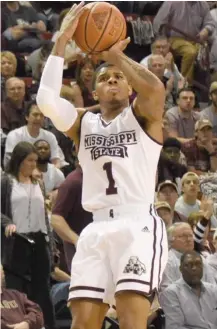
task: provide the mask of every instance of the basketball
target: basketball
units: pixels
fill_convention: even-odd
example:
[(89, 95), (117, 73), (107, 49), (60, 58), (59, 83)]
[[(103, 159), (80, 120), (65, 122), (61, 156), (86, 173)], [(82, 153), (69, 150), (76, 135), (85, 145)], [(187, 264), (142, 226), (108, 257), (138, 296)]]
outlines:
[(74, 39), (77, 45), (80, 49), (86, 53), (98, 53), (105, 50), (109, 48), (120, 40), (126, 39), (126, 24), (125, 19), (119, 9), (112, 5), (108, 3), (104, 2), (94, 2), (86, 5), (85, 7), (88, 8), (81, 16), (76, 30), (74, 35)]

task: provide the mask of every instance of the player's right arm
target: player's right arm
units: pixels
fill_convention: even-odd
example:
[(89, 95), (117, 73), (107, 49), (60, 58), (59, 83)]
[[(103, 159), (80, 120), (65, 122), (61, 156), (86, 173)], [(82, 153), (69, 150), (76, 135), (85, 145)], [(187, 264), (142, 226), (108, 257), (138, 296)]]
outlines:
[(60, 92), (62, 85), (62, 80), (64, 61), (64, 55), (66, 46), (68, 42), (72, 37), (76, 29), (79, 18), (85, 9), (83, 6), (84, 2), (78, 5), (74, 5), (64, 19), (61, 27), (59, 36), (56, 41), (52, 52), (47, 61), (42, 75), (36, 100), (40, 109), (45, 116), (50, 118), (53, 123), (58, 130), (63, 132), (74, 140), (75, 144), (78, 144), (78, 133), (80, 126), (80, 119), (85, 110), (83, 109), (77, 109), (68, 101), (60, 97)]

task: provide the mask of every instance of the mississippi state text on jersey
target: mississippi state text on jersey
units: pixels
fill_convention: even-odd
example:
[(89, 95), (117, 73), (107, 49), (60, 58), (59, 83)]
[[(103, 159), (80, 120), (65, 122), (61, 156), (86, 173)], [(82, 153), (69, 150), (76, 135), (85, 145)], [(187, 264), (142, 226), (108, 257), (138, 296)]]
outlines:
[(78, 155), (79, 161), (83, 171), (83, 183), (82, 202), (84, 209), (92, 212), (104, 208), (121, 205), (142, 205), (154, 203), (155, 182), (157, 166), (162, 146), (149, 137), (140, 126), (132, 110), (130, 105), (120, 114), (109, 123), (105, 123), (102, 119), (100, 113), (96, 114), (90, 112), (86, 112), (82, 119), (81, 124), (80, 143)]

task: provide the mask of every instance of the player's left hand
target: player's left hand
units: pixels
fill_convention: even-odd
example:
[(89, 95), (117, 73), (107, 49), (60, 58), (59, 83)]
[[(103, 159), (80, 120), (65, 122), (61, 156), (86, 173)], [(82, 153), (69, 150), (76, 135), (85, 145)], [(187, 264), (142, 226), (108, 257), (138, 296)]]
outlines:
[(116, 58), (119, 54), (119, 53), (124, 51), (131, 40), (129, 36), (128, 38), (127, 38), (123, 40), (119, 41), (115, 44), (109, 49), (105, 51), (102, 52), (99, 56), (101, 60), (108, 62), (114, 58)]

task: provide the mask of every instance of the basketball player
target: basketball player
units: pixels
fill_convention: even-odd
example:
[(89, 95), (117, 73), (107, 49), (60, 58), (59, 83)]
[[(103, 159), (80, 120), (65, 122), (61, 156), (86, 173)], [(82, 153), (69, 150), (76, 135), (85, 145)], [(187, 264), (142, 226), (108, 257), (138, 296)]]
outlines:
[[(153, 209), (156, 170), (162, 143), (162, 118), (165, 96), (164, 87), (160, 80), (145, 68), (124, 55), (123, 51), (130, 40), (120, 41), (107, 51), (102, 53), (101, 57), (107, 64), (96, 71), (93, 96), (100, 103), (101, 113), (93, 113), (80, 109), (75, 109), (72, 104), (60, 98), (64, 60), (64, 52), (68, 41), (72, 38), (80, 16), (84, 9), (82, 4), (73, 6), (63, 23), (60, 35), (48, 60), (44, 69), (37, 97), (38, 104), (42, 112), (51, 119), (57, 128), (73, 139), (77, 146), (79, 160), (83, 171), (83, 188), (82, 203), (85, 210), (92, 212), (94, 221), (84, 229), (78, 241), (77, 250), (72, 263), (69, 303), (73, 318), (72, 329), (100, 329), (109, 304), (113, 303), (114, 295), (120, 329), (145, 329), (151, 303), (158, 288), (167, 259), (167, 240), (164, 225)], [(131, 107), (128, 100), (133, 88), (138, 94)]]

